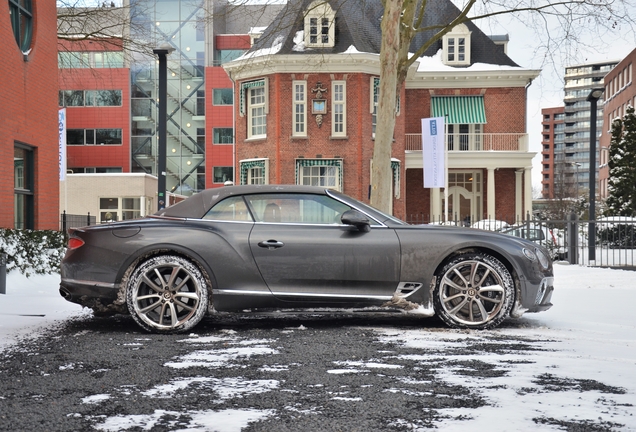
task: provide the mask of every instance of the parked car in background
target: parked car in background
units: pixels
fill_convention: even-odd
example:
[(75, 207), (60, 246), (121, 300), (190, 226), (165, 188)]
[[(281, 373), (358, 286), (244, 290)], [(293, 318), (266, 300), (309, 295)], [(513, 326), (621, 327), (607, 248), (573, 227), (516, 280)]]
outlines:
[(504, 221), (491, 219), (485, 219), (474, 223), (470, 227), (472, 228), (499, 232), (506, 229), (510, 227), (508, 223)]
[(553, 260), (563, 260), (567, 258), (567, 250), (565, 246), (564, 235), (563, 231), (555, 228), (550, 228), (545, 225), (533, 223), (529, 224), (519, 224), (500, 231), (505, 234), (526, 239), (541, 245), (549, 251)]
[(596, 227), (598, 243), (609, 248), (620, 249), (632, 249), (636, 248), (636, 218), (624, 216), (610, 216), (597, 219)]
[(552, 263), (545, 248), (526, 240), (480, 230), (432, 225), (410, 225), (343, 194), (323, 187), (287, 185), (227, 186), (206, 190), (146, 218), (69, 230), (68, 249), (61, 265), (60, 293), (68, 300), (93, 309), (97, 313), (130, 313), (139, 326), (148, 331), (169, 333), (189, 331), (208, 313), (219, 311), (256, 311), (315, 308), (346, 309), (376, 307), (394, 311), (413, 310), (424, 316), (436, 315), (451, 327), (474, 329), (493, 328), (507, 318), (550, 309), (553, 289)]

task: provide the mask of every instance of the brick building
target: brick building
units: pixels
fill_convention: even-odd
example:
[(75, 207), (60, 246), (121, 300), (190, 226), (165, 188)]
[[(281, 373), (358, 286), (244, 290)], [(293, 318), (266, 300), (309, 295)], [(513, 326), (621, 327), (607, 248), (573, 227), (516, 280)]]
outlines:
[[(290, 2), (258, 40), (247, 56), (224, 65), (235, 84), (236, 104), (236, 181), (241, 184), (277, 183), (314, 184), (331, 187), (368, 202), (379, 78), (380, 24), (383, 9), (380, 2), (330, 1), (326, 3), (301, 0)], [(488, 37), (472, 23), (458, 25), (413, 65), (400, 92), (392, 150), (393, 213), (408, 220), (440, 220), (445, 208), (443, 189), (423, 189), (421, 118), (445, 116), (447, 121), (449, 219), (477, 221), (485, 218), (518, 219), (531, 211), (531, 161), (534, 153), (529, 152), (526, 130), (526, 88), (539, 73), (515, 65), (506, 52), (507, 37)], [(438, 0), (429, 4), (423, 27), (443, 24), (460, 12), (450, 1)], [(418, 34), (411, 51), (424, 43), (432, 34)]]
[(44, 229), (58, 229), (58, 125), (56, 59), (56, 13), (55, 2), (40, 1), (28, 2), (10, 0), (1, 7), (0, 36), (4, 42), (0, 47), (0, 56), (2, 60), (2, 77), (0, 85), (0, 183), (7, 187), (0, 188), (0, 199), (6, 204), (0, 210), (0, 227), (9, 228)]
[(609, 161), (609, 150), (611, 139), (611, 127), (614, 119), (624, 116), (629, 106), (636, 107), (636, 87), (633, 82), (632, 66), (636, 61), (636, 48), (622, 60), (610, 71), (604, 77), (604, 98), (603, 113), (604, 119), (600, 137), (599, 168), (599, 177), (598, 175), (599, 187), (598, 192), (602, 201), (608, 197)]

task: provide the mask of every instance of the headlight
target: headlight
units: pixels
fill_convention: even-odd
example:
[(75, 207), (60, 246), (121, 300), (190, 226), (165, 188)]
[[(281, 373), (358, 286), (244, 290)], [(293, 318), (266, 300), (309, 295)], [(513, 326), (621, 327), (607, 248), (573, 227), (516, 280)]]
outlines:
[(537, 248), (536, 247), (535, 252), (540, 264), (544, 269), (548, 269), (548, 268), (550, 264), (550, 259), (541, 249)]
[(523, 248), (523, 252), (526, 257), (530, 260), (533, 261), (537, 261), (537, 257), (535, 253), (529, 249)]

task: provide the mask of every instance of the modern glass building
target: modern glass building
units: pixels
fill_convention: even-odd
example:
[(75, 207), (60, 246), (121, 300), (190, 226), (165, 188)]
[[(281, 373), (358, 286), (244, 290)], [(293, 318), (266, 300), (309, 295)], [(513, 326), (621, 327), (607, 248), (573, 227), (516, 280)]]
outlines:
[[(68, 130), (67, 139), (69, 172), (73, 174), (115, 174), (138, 173), (156, 176), (158, 172), (158, 57), (152, 53), (154, 48), (167, 45), (173, 50), (167, 57), (166, 187), (168, 193), (187, 196), (206, 188), (221, 186), (228, 180), (234, 180), (233, 84), (221, 65), (238, 57), (250, 48), (256, 33), (270, 23), (284, 4), (233, 4), (225, 0), (124, 0), (123, 7), (103, 5), (94, 9), (91, 33), (104, 36), (84, 36), (83, 22), (62, 22), (62, 27), (77, 31), (77, 37), (61, 40), (59, 56), (60, 77), (60, 108), (68, 108)], [(118, 102), (107, 105), (86, 101), (105, 92), (118, 95)], [(96, 139), (105, 133), (114, 134), (116, 139)]]
[[(204, 1), (181, 0), (159, 1), (136, 0), (131, 12), (133, 23), (131, 31), (145, 30), (144, 34), (132, 35), (141, 38), (150, 38), (149, 43), (156, 47), (166, 43), (175, 50), (168, 56), (167, 140), (166, 183), (168, 192), (189, 195), (206, 187), (206, 82), (205, 78), (206, 56), (206, 11)], [(131, 76), (131, 172), (146, 172), (156, 176), (158, 149), (156, 129), (158, 100), (157, 90), (158, 64), (156, 58), (137, 54), (130, 68)]]

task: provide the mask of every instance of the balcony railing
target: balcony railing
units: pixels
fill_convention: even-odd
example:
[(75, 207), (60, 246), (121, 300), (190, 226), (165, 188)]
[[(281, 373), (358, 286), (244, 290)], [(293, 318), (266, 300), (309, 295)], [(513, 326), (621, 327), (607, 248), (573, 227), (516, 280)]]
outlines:
[[(483, 134), (456, 134), (452, 136), (452, 140), (449, 140), (449, 151), (528, 151), (528, 136), (524, 133), (485, 133)], [(405, 147), (406, 151), (422, 151), (422, 138), (421, 134), (405, 134)]]

